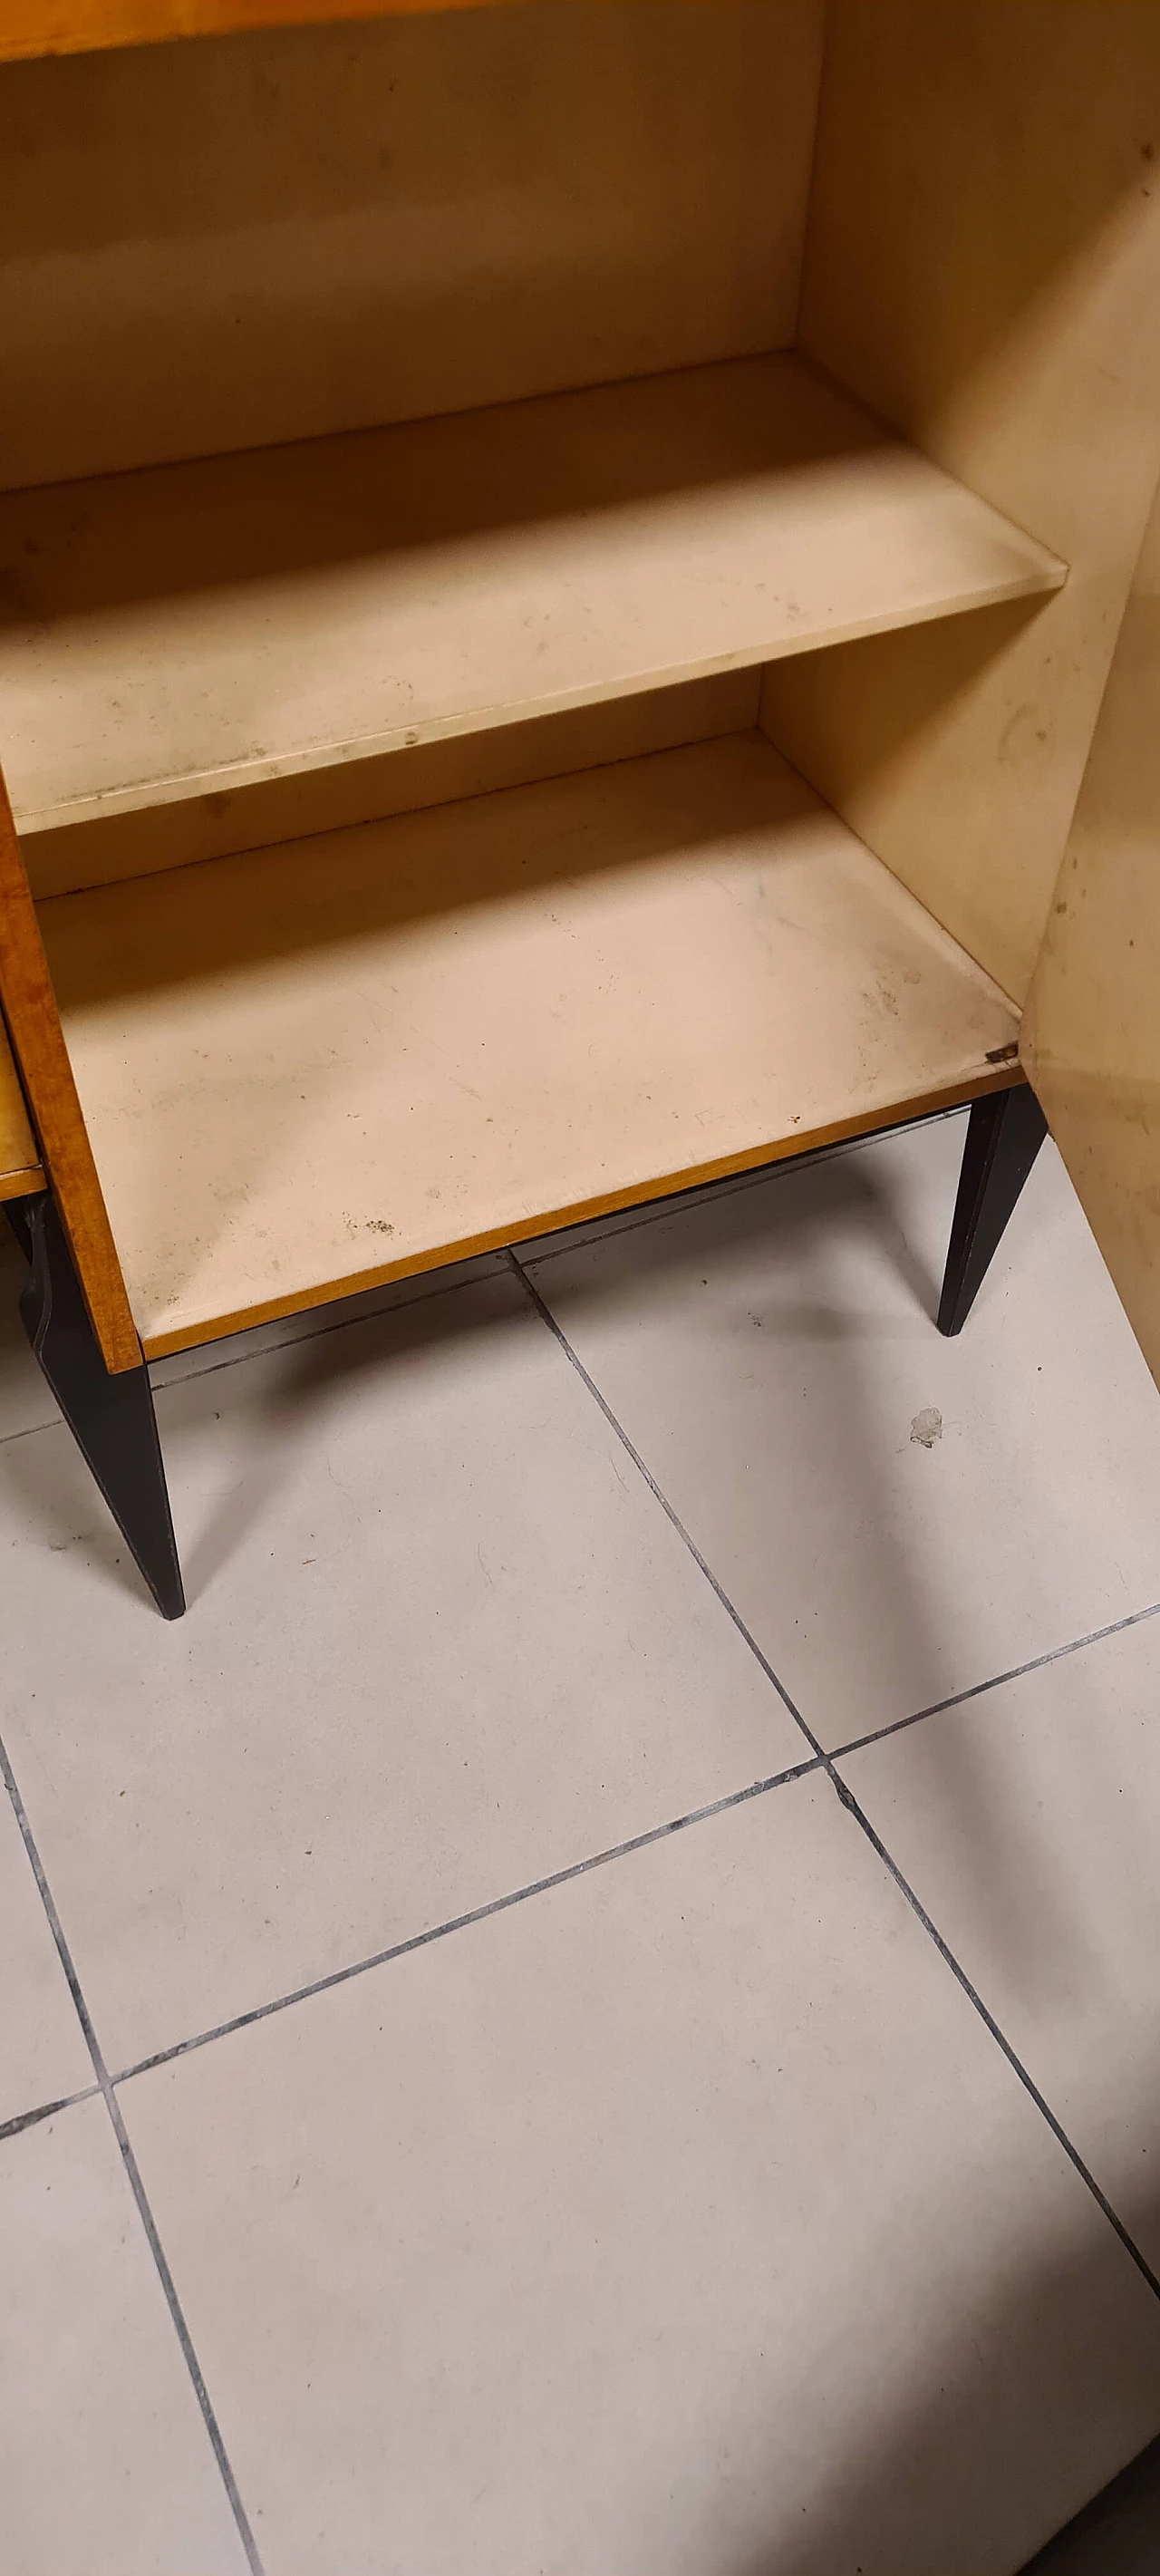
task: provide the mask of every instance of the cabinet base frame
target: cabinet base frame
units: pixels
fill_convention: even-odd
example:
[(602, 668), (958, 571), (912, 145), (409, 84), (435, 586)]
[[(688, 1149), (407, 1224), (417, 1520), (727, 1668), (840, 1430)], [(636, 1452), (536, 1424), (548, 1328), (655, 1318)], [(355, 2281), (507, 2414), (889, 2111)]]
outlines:
[(972, 1103), (937, 1321), (938, 1331), (949, 1338), (961, 1331), (1047, 1132), (1047, 1123), (1035, 1093), (1024, 1083), (976, 1100)]
[[(20, 1296), (20, 1315), (35, 1357), (163, 1617), (181, 1617), (186, 1607), (147, 1365), (113, 1374), (106, 1369), (90, 1323), (57, 1210), (48, 1191), (8, 1202), (5, 1212), (30, 1268)], [(972, 1102), (937, 1324), (944, 1336), (960, 1332), (1048, 1129), (1032, 1090), (1021, 1083)]]
[(143, 1359), (137, 1368), (113, 1373), (106, 1369), (83, 1299), (57, 1209), (48, 1191), (9, 1202), (6, 1213), (30, 1268), (19, 1299), (21, 1319), (38, 1364), (163, 1617), (176, 1619), (186, 1607), (148, 1371)]

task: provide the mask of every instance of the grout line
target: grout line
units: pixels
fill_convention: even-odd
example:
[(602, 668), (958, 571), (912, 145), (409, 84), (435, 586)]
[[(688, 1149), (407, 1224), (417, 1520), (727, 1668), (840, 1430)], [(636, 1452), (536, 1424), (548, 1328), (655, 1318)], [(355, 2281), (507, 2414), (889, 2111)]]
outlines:
[(52, 1412), (41, 1422), (25, 1426), (18, 1430), (0, 1434), (0, 1446), (13, 1445), (22, 1438), (31, 1437), (47, 1428), (60, 1428), (64, 1417), (58, 1412)]
[[(262, 2576), (260, 2561), (116, 2097), (115, 2086), (450, 1935), (808, 1774), (824, 1771), (841, 1804), (857, 1823), (1149, 2287), (1160, 2298), (1160, 2281), (852, 1793), (834, 1767), (839, 1759), (1157, 1615), (1158, 1602), (826, 1753), (513, 1251), (503, 1256), (771, 1685), (811, 1747), (812, 1758), (574, 1863), (138, 2062), (110, 2079), (3, 1743), (0, 1764), (93, 2063), (97, 2085), (0, 2125), (0, 2138), (11, 2136), (72, 2103), (102, 2092), (251, 2569)], [(675, 1206), (673, 1200), (659, 1202), (621, 1233), (656, 1221)], [(318, 1328), (320, 1335), (398, 1308), (385, 1308)], [(799, 1158), (801, 1163), (850, 1150), (856, 1138)], [(210, 1374), (237, 1363), (230, 1358), (188, 1375)], [(764, 1170), (735, 1180), (736, 1189), (767, 1176)], [(271, 1350), (319, 1335), (293, 1334)]]
[(839, 1799), (861, 1829), (1029, 2095), (1151, 2290), (1160, 2298), (1160, 2281), (1012, 2046), (850, 1790), (826, 1764)]
[(422, 1950), (448, 1937), (657, 1843), (815, 1771), (820, 1763), (812, 1758), (757, 1781), (555, 1871), (388, 1946), (144, 2058), (117, 2073), (110, 2081), (118, 2086), (323, 1993), (336, 1989), (369, 1972)]
[(834, 1762), (907, 1729), (928, 1718), (963, 1705), (1033, 1671), (1037, 1671), (1086, 1647), (1150, 1619), (1160, 1613), (1160, 1602), (1156, 1602), (963, 1690), (836, 1748), (829, 1758)]
[[(815, 1737), (658, 1484), (511, 1250), (508, 1260), (523, 1279), (529, 1297), (692, 1556), (784, 1704), (815, 1749), (817, 1760), (811, 1767), (826, 1774), (840, 1803), (858, 1824), (1011, 2067), (1150, 2288), (1160, 2298), (1159, 2280), (967, 1975), (835, 1767), (837, 1756), (826, 1752)], [(1152, 1612), (1134, 1613), (1101, 1634), (1134, 1624)], [(966, 1700), (995, 1685), (982, 1684), (959, 1696)], [(1056, 1659), (1054, 1654), (1036, 1660), (1044, 1664)]]
[(820, 1742), (796, 1706), (785, 1687), (698, 1547), (605, 1399), (513, 1251), (509, 1250), (506, 1257), (523, 1285), (528, 1298), (586, 1388), (715, 1595), (785, 1707), (805, 1737), (815, 1757), (824, 1763), (829, 1761)]
[(96, 2086), (104, 2099), (123, 2162), (209, 2438), (253, 2576), (263, 2576), (260, 2558), (178, 2296), (133, 2150), (108, 2072), (5, 1746), (0, 1739), (0, 1771), (13, 1808), (92, 2061)]
[(64, 2109), (94, 2097), (100, 2090), (99, 2084), (93, 2084), (65, 2097), (43, 2104), (0, 2123), (0, 2142), (10, 2139)]

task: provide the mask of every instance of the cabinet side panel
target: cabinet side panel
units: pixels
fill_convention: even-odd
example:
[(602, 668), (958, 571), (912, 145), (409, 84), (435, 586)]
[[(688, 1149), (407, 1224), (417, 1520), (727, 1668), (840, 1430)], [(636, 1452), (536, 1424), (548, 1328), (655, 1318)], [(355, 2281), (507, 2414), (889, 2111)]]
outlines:
[(0, 1007), (38, 1139), (41, 1157), (68, 1241), (96, 1339), (107, 1368), (114, 1373), (141, 1365), (141, 1352), (57, 1010), (56, 1000), (3, 781), (0, 777)]
[(3, 1024), (0, 1019), (0, 1201), (43, 1187), (43, 1177), (16, 1069)]
[(437, 11), (11, 64), (0, 70), (0, 334), (6, 377), (0, 487), (50, 481), (448, 411), (788, 345), (794, 334), (822, 43), (821, 0), (541, 1), (541, 5)]
[(1153, 1374), (1160, 1383), (1160, 502), (1158, 496), (1127, 606), (1027, 1007), (1020, 1051)]
[(1025, 997), (1160, 462), (1160, 8), (1091, 6), (1082, 0), (832, 0), (800, 316), (801, 347), (937, 460), (1061, 555), (1072, 567), (1066, 588), (1040, 610), (1009, 609), (778, 665), (767, 677), (762, 718), (776, 741), (895, 872), (1016, 999)]

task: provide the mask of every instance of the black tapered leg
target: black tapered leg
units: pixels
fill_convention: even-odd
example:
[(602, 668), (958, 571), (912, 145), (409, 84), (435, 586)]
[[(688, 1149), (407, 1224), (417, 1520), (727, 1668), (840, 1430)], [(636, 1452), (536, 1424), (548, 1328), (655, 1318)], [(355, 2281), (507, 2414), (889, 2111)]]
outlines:
[(9, 1203), (7, 1213), (30, 1268), (20, 1296), (20, 1313), (32, 1350), (123, 1536), (163, 1616), (173, 1620), (184, 1613), (185, 1601), (147, 1367), (114, 1374), (107, 1372), (91, 1326), (57, 1210), (48, 1192)]
[(937, 1321), (939, 1331), (950, 1337), (962, 1328), (1047, 1131), (1045, 1118), (1033, 1090), (1023, 1084), (982, 1098), (972, 1103)]

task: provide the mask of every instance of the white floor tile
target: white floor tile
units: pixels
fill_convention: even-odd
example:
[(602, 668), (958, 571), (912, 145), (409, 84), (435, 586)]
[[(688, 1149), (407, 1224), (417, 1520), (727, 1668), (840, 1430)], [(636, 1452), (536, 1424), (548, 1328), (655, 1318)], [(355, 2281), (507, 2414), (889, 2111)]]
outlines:
[[(730, 1809), (122, 2084), (121, 2095), (269, 2576), (1006, 2576), (1160, 2426), (1160, 2305), (854, 1822), (815, 1775)], [(192, 1610), (172, 1629), (155, 1617), (28, 1353), (14, 1313), (20, 1266), (0, 1241), (0, 1560), (6, 1584), (0, 1722), (105, 2050), (118, 2067), (797, 1763), (809, 1749), (584, 1386), (499, 1258), (171, 1359), (153, 1372)], [(1160, 1598), (1160, 1406), (1052, 1148), (1044, 1154), (962, 1340), (944, 1345), (931, 1324), (964, 1127), (958, 1120), (529, 1248), (531, 1278), (811, 1723), (831, 1747)], [(842, 1760), (852, 1788), (1103, 2187), (1160, 2271), (1160, 2136), (1158, 1616)], [(22, 2576), (242, 2576), (244, 2555), (102, 2102), (87, 2101), (0, 2142), (0, 2568)], [(14, 1816), (0, 1801), (0, 2125), (91, 2082), (90, 2062)]]
[(0, 2556), (6, 2576), (245, 2576), (246, 2558), (102, 2100), (70, 2108), (0, 2145)]
[(1160, 2271), (1160, 1626), (1157, 1616), (848, 1757), (841, 1768), (868, 1815), (1151, 2264)]
[(808, 1720), (828, 1747), (904, 1715), (1160, 1598), (1160, 1402), (1053, 1146), (1045, 1146), (962, 1337), (944, 1342), (932, 1324), (965, 1126), (951, 1119), (853, 1152), (535, 1263), (534, 1283)]
[(63, 1429), (0, 1446), (0, 1504), (14, 1547), (14, 1615), (5, 1642), (6, 1733), (16, 1773), (107, 2058), (114, 2068), (808, 1756), (804, 1740), (515, 1278), (504, 1275), (164, 1390), (158, 1408), (192, 1607), (170, 1628), (151, 1611)]
[(8, 1795), (0, 1788), (0, 1992), (0, 2127), (41, 2105), (61, 2100), (92, 2085), (92, 2065), (34, 1876)]
[(269, 2576), (660, 2576), (1004, 2576), (1160, 2424), (1160, 2307), (854, 1822), (817, 1778), (784, 1787), (123, 2085), (121, 2100)]

